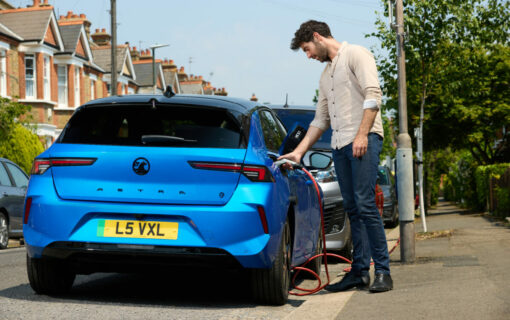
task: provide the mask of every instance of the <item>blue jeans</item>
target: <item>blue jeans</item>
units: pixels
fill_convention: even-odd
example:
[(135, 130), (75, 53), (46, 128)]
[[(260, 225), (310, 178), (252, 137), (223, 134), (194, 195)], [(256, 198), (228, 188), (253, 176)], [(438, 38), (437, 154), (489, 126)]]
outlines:
[(365, 274), (369, 272), (371, 258), (373, 259), (376, 273), (390, 274), (388, 251), (383, 223), (375, 202), (375, 189), (379, 159), (383, 139), (377, 134), (371, 132), (368, 136), (368, 145), (366, 154), (360, 158), (353, 158), (352, 143), (339, 149), (333, 150), (333, 159), (343, 199), (343, 205), (349, 217), (351, 227), (353, 246), (353, 256), (352, 271), (356, 274)]

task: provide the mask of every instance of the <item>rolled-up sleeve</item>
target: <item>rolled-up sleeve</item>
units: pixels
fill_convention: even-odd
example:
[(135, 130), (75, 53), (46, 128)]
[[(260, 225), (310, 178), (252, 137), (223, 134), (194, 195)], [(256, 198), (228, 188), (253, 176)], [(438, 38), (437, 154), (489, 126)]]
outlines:
[(319, 90), (318, 102), (316, 106), (316, 110), (314, 119), (313, 120), (310, 124), (310, 126), (316, 127), (322, 130), (323, 131), (327, 130), (330, 126), (330, 118), (328, 108), (328, 103), (327, 99), (323, 93), (322, 90)]
[(376, 64), (373, 54), (365, 48), (353, 45), (349, 49), (355, 51), (349, 55), (350, 58), (348, 62), (349, 66), (358, 80), (364, 96), (363, 108), (380, 108), (381, 105), (382, 93), (379, 82)]

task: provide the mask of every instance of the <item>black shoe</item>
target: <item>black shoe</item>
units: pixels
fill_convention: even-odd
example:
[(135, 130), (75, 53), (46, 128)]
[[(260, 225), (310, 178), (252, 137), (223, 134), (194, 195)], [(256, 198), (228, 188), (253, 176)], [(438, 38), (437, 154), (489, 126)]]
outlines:
[(380, 274), (375, 274), (375, 278), (373, 284), (370, 286), (369, 291), (374, 293), (381, 292), (385, 292), (393, 289), (393, 283), (392, 279), (390, 275), (384, 274), (378, 273)]
[(351, 271), (344, 276), (340, 282), (330, 285), (325, 287), (326, 290), (332, 292), (338, 292), (347, 290), (356, 287), (360, 289), (367, 289), (370, 282), (370, 277), (368, 274), (364, 275), (356, 275)]

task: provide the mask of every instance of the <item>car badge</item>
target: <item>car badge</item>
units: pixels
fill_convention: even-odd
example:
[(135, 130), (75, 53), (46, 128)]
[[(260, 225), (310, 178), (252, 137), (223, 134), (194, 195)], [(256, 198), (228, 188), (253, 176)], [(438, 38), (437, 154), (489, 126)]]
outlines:
[(150, 169), (150, 164), (148, 160), (142, 157), (135, 159), (132, 166), (134, 172), (139, 175), (144, 175), (148, 173)]

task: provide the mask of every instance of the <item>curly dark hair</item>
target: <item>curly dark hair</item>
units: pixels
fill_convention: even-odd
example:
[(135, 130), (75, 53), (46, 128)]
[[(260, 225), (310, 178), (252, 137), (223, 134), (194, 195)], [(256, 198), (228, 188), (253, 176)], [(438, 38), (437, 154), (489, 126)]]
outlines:
[(313, 33), (316, 32), (324, 37), (332, 37), (331, 32), (329, 27), (326, 23), (318, 21), (313, 20), (309, 20), (309, 21), (302, 23), (299, 29), (295, 32), (294, 37), (292, 40), (290, 48), (293, 50), (298, 50), (303, 43), (313, 41)]

